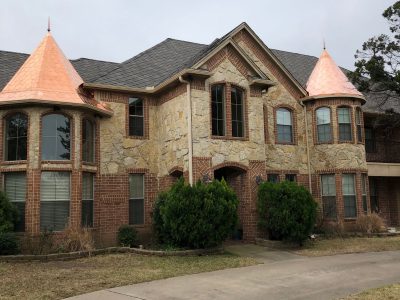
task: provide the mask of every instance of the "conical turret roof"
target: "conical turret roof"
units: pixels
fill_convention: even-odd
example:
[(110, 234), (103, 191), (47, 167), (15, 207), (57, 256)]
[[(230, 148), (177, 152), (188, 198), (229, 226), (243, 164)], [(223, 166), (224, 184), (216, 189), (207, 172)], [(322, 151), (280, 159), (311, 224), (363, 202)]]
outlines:
[(86, 107), (107, 115), (112, 114), (112, 111), (103, 104), (97, 101), (89, 94), (82, 90), (81, 86), (83, 81), (80, 76), (58, 46), (50, 32), (48, 32), (35, 51), (29, 57), (0, 93), (0, 105), (9, 104), (41, 103), (62, 105)]
[(359, 92), (342, 71), (336, 64), (327, 51), (324, 49), (307, 82), (306, 89), (310, 97), (336, 95), (351, 96), (359, 98), (364, 98), (361, 92)]

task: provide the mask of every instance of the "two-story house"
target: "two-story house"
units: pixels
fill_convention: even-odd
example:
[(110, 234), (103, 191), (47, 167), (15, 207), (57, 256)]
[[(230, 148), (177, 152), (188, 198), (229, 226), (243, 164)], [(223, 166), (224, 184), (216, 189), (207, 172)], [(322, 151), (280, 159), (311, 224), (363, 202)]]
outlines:
[(92, 226), (98, 240), (106, 244), (114, 243), (119, 225), (132, 224), (144, 235), (151, 232), (152, 210), (158, 192), (166, 189), (182, 175), (190, 183), (224, 177), (240, 198), (239, 214), (244, 240), (253, 241), (257, 234), (256, 196), (258, 184), (263, 180), (275, 181), (290, 180), (307, 187), (320, 205), (323, 216), (327, 219), (341, 220), (352, 225), (358, 215), (378, 209), (390, 225), (399, 225), (400, 165), (395, 152), (372, 127), (373, 119), (383, 112), (374, 97), (361, 95), (324, 49), (320, 59), (310, 56), (269, 49), (245, 22), (209, 45), (168, 39), (122, 63), (106, 62), (82, 58), (68, 61), (49, 32), (32, 55), (0, 51), (0, 131), (3, 141), (0, 151), (0, 168), (5, 192), (18, 207), (22, 217), (16, 229), (32, 234), (48, 229), (61, 232), (69, 221), (72, 226)]

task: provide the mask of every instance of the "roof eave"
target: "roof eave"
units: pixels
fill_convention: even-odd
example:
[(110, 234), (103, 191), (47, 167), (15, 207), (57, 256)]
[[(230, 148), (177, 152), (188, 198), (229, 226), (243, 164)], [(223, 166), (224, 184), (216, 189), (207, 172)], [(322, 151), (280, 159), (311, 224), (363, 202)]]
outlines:
[(336, 93), (338, 94), (331, 94), (323, 95), (325, 94), (319, 95), (308, 96), (300, 99), (303, 103), (314, 100), (332, 98), (354, 98), (358, 100), (363, 104), (367, 103), (366, 102), (365, 96), (352, 94), (340, 93)]

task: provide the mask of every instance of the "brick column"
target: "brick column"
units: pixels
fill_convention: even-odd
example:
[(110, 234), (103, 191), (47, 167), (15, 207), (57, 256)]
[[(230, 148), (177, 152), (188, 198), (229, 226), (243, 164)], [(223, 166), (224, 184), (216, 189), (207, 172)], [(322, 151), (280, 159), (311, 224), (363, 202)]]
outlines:
[(69, 224), (74, 228), (79, 228), (81, 225), (81, 215), (82, 193), (82, 173), (78, 170), (73, 170), (72, 169), (71, 174), (70, 205), (70, 211)]
[(25, 220), (26, 232), (29, 234), (36, 235), (40, 233), (40, 186), (41, 174), (40, 170), (36, 169), (29, 169), (26, 171), (27, 185), (27, 192), (25, 214)]

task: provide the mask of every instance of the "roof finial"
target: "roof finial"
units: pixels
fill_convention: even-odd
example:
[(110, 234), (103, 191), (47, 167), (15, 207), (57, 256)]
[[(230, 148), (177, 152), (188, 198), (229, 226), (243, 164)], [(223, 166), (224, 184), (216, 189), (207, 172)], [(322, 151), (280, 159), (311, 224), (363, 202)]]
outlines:
[(50, 17), (48, 17), (48, 26), (47, 31), (50, 32), (51, 30)]
[(323, 40), (323, 50), (326, 50), (326, 46), (325, 37)]

